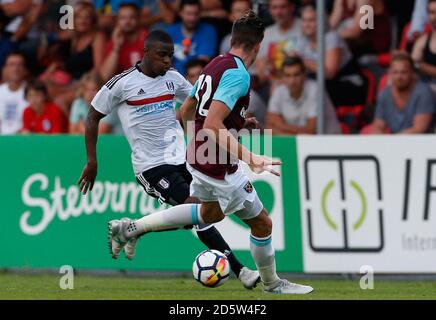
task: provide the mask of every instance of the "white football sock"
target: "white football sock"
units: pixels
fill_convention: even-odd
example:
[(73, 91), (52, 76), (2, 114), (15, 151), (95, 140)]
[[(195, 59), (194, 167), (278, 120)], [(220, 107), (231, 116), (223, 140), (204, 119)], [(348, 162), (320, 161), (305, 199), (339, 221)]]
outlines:
[(146, 233), (152, 231), (157, 231), (175, 228), (180, 228), (189, 225), (195, 225), (204, 223), (200, 213), (200, 204), (181, 204), (143, 217), (135, 221), (138, 234)]
[(276, 272), (275, 251), (272, 245), (272, 240), (271, 235), (265, 238), (261, 238), (250, 235), (250, 247), (251, 253), (256, 265), (263, 283), (265, 286), (269, 286), (279, 281), (280, 279)]

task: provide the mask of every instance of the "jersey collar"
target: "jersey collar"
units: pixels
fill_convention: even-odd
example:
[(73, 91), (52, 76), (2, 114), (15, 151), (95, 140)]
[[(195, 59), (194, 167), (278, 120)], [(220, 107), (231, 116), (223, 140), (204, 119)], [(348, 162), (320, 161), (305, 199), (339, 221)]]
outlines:
[(138, 61), (135, 65), (135, 67), (137, 70), (137, 72), (138, 70), (141, 74), (142, 72), (139, 66), (141, 62), (142, 61)]
[(247, 70), (247, 69), (244, 62), (241, 57), (238, 56), (229, 52), (228, 54), (231, 56), (232, 56), (240, 60), (246, 70)]
[(157, 76), (154, 78), (149, 76), (142, 72), (142, 69), (141, 71), (140, 65), (141, 61), (138, 61), (135, 65), (136, 70), (142, 75), (150, 79), (156, 79), (161, 77), (163, 76)]

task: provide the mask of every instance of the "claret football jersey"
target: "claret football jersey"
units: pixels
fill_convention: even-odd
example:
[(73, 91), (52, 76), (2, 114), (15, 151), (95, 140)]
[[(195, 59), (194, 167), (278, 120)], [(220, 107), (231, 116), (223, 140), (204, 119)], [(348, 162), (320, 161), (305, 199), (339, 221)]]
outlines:
[[(210, 151), (201, 146), (209, 140), (198, 138), (204, 135), (198, 133), (203, 129), (207, 114), (213, 100), (217, 100), (223, 102), (231, 111), (223, 123), (228, 130), (233, 129), (237, 132), (242, 129), (245, 123), (245, 114), (249, 104), (250, 80), (250, 76), (241, 58), (228, 53), (215, 58), (206, 66), (192, 90), (190, 96), (197, 98), (197, 106), (195, 122), (195, 136), (190, 142), (188, 148), (188, 163), (195, 169), (211, 177), (218, 179), (224, 179), (226, 173), (234, 173), (237, 169), (237, 159), (230, 159), (229, 155), (225, 153), (225, 159), (222, 158), (223, 153), (219, 151), (219, 147), (215, 145), (215, 159), (212, 161), (206, 153)], [(200, 161), (199, 157), (203, 156), (205, 152), (205, 159)]]

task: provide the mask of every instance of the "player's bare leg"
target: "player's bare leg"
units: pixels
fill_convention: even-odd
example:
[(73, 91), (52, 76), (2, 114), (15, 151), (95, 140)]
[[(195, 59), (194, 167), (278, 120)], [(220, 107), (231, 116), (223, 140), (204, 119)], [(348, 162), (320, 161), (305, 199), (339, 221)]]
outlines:
[(183, 205), (176, 206), (145, 216), (142, 218), (137, 220), (133, 220), (126, 218), (119, 220), (113, 220), (109, 222), (109, 244), (112, 257), (116, 259), (121, 251), (129, 241), (135, 241), (140, 236), (150, 232), (161, 231), (176, 228), (181, 228), (187, 225), (193, 225), (201, 223), (204, 223), (198, 209), (199, 204), (181, 204)]
[(261, 212), (257, 217), (247, 220), (243, 220), (250, 226), (251, 230), (250, 241), (251, 253), (261, 277), (264, 287), (264, 291), (267, 292), (281, 294), (305, 294), (313, 291), (313, 287), (292, 283), (285, 279), (280, 279), (276, 272), (275, 250), (273, 248), (271, 235), (272, 231), (272, 222), (263, 208)]

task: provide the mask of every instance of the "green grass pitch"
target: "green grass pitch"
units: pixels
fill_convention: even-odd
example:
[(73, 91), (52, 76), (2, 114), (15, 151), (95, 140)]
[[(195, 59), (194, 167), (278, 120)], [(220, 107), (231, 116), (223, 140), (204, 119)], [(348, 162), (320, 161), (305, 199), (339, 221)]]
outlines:
[(436, 281), (388, 281), (375, 279), (373, 290), (362, 290), (359, 286), (359, 280), (294, 280), (298, 282), (315, 287), (315, 292), (305, 296), (283, 295), (275, 295), (263, 293), (259, 286), (251, 291), (245, 290), (237, 280), (231, 279), (219, 288), (207, 288), (203, 287), (191, 278), (170, 278), (166, 277), (158, 278), (147, 277), (97, 276), (77, 275), (74, 280), (74, 290), (61, 290), (59, 286), (60, 275), (30, 275), (7, 273), (1, 273), (0, 278), (0, 299), (76, 299), (80, 300), (89, 299), (131, 299), (182, 300), (186, 299), (195, 300), (232, 300), (236, 299), (249, 300), (296, 299), (310, 300), (315, 299), (412, 299), (436, 299)]

